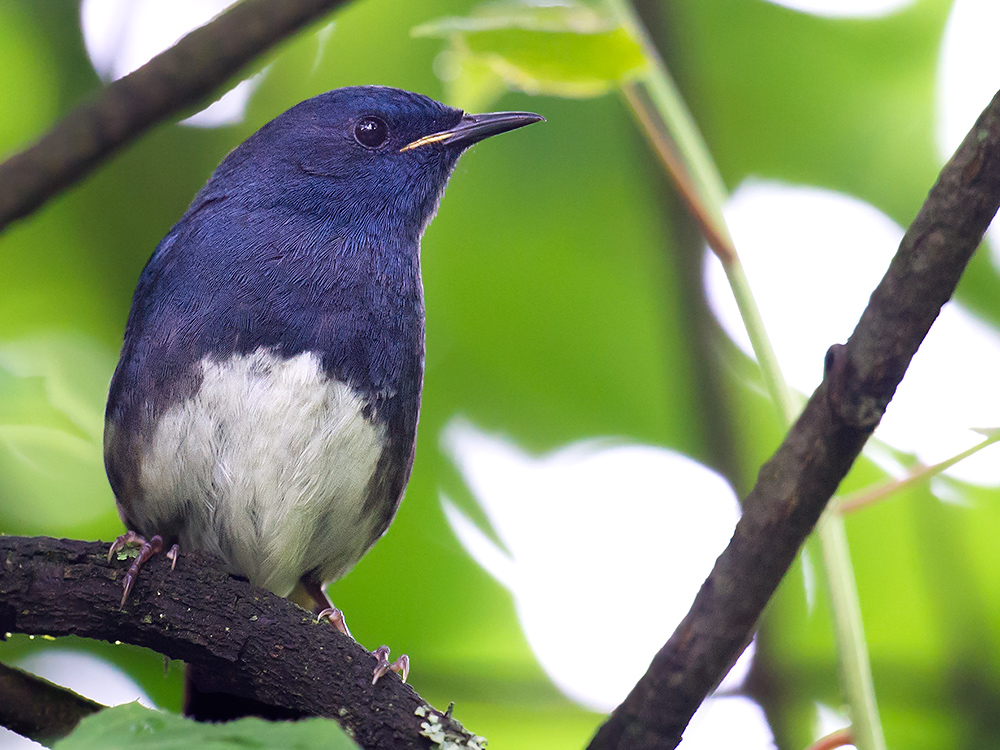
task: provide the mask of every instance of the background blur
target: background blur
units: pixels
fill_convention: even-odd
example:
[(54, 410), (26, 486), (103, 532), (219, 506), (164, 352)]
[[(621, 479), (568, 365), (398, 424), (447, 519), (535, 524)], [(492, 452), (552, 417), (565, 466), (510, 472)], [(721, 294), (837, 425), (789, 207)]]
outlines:
[[(429, 343), (416, 469), (399, 515), (383, 541), (330, 593), (361, 643), (409, 653), (413, 687), (500, 748), (580, 748), (638, 677), (683, 613), (732, 531), (741, 497), (781, 438), (781, 423), (759, 384), (725, 285), (620, 97), (613, 91), (574, 99), (512, 92), (474, 105), (540, 112), (548, 122), (480, 144), (462, 159), (422, 246)], [(821, 379), (823, 351), (846, 337), (942, 164), (1000, 85), (995, 40), (1000, 21), (996, 0), (827, 0), (799, 10), (760, 0), (658, 0), (637, 5), (733, 194), (725, 212), (783, 366), (793, 384), (807, 394)], [(277, 48), (231, 96), (190, 122), (162, 125), (77, 186), (0, 234), (0, 533), (110, 539), (122, 531), (100, 459), (103, 406), (134, 286), (147, 257), (224, 155), (262, 124), (304, 98), (344, 85), (379, 82), (447, 99), (453, 62), (441, 39), (410, 37), (412, 27), (476, 7), (466, 0), (355, 0), (340, 13)], [(1000, 747), (1000, 502), (996, 447), (938, 477), (849, 516), (848, 530), (879, 702), (890, 747)], [(107, 0), (0, 1), (0, 156), (18, 151), (79, 103), (223, 8), (226, 3)], [(755, 648), (696, 719), (683, 747), (801, 748), (845, 722), (829, 609), (815, 550), (809, 545), (766, 614)], [(978, 440), (967, 428), (1000, 427), (995, 381), (1000, 364), (1000, 276), (985, 246), (904, 382), (876, 445), (845, 483), (853, 491), (959, 452)], [(151, 652), (112, 644), (15, 636), (0, 644), (0, 660), (34, 670), (108, 703), (133, 699), (178, 710), (182, 671)], [(0, 734), (0, 748), (21, 746), (10, 734)]]

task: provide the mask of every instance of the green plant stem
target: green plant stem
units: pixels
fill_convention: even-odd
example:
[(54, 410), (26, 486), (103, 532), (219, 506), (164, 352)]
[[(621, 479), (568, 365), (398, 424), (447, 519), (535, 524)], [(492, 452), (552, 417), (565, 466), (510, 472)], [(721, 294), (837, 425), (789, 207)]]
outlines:
[(699, 190), (686, 165), (676, 151), (664, 117), (648, 96), (648, 91), (630, 82), (621, 85), (625, 99), (662, 163), (709, 245), (722, 264), (728, 279), (761, 369), (763, 380), (783, 422), (791, 425), (801, 406), (800, 401), (787, 385), (783, 377), (744, 272), (727, 227), (721, 217), (721, 207), (715, 212), (708, 208), (703, 194)]
[(801, 410), (802, 400), (788, 385), (784, 377), (753, 296), (742, 266), (735, 252), (731, 263), (722, 263), (739, 309), (761, 372), (762, 378), (774, 404), (777, 406), (786, 427), (791, 427)]
[(669, 132), (683, 160), (697, 184), (707, 207), (721, 227), (725, 226), (722, 209), (728, 193), (724, 181), (715, 166), (707, 146), (678, 89), (650, 38), (644, 25), (635, 12), (629, 0), (606, 0), (615, 20), (622, 25), (641, 46), (649, 65), (647, 74), (641, 78), (657, 110), (663, 116)]
[(942, 462), (929, 466), (920, 466), (901, 479), (870, 487), (855, 493), (840, 497), (836, 507), (837, 513), (843, 515), (851, 513), (878, 502), (889, 496), (913, 485), (930, 479), (965, 459), (1000, 440), (1000, 430), (990, 430), (982, 442)]
[(886, 745), (877, 705), (856, 584), (843, 517), (837, 513), (835, 504), (831, 503), (817, 525), (825, 575), (831, 598), (844, 688), (850, 703), (853, 739), (859, 750), (885, 750)]
[[(723, 217), (722, 209), (727, 193), (724, 183), (695, 124), (663, 62), (629, 0), (604, 0), (614, 17), (643, 46), (649, 65), (647, 72), (636, 84), (643, 89), (656, 117), (644, 109), (643, 100), (625, 85), (625, 95), (644, 131), (682, 192), (689, 186), (685, 199), (699, 224), (708, 229), (705, 233), (713, 250), (722, 262), (760, 367), (762, 378), (787, 427), (793, 423), (801, 407), (800, 401), (792, 392), (782, 374)], [(828, 511), (818, 525), (818, 533), (834, 614), (836, 636), (841, 657), (844, 687), (850, 705), (854, 739), (859, 750), (885, 750), (886, 746), (878, 712), (856, 585), (843, 520), (838, 514)], [(678, 174), (677, 164), (686, 174)]]

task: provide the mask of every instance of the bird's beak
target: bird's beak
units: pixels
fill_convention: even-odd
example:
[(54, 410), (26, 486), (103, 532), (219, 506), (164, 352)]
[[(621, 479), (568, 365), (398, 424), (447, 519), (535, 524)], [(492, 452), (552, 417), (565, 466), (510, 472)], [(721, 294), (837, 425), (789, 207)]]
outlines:
[(424, 136), (404, 146), (400, 151), (404, 152), (432, 144), (439, 144), (448, 146), (465, 148), (488, 137), (528, 125), (546, 119), (538, 114), (526, 112), (497, 112), (472, 115), (466, 113), (456, 125), (451, 128)]

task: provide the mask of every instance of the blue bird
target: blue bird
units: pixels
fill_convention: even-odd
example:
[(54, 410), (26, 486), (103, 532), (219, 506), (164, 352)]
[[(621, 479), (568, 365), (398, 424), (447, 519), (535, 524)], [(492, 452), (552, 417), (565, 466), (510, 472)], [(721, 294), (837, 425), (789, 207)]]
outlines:
[[(419, 260), (420, 241), (460, 154), (477, 141), (544, 119), (525, 111), (469, 115), (418, 94), (386, 87), (364, 86), (333, 90), (300, 103), (262, 127), (227, 156), (151, 256), (138, 282), (106, 408), (105, 465), (126, 532), (113, 543), (110, 556), (128, 543), (142, 546), (124, 581), (123, 606), (144, 560), (168, 547), (173, 562), (179, 550), (205, 550), (221, 558), (229, 571), (277, 594), (311, 602), (345, 634), (350, 632), (322, 588), (346, 574), (388, 528), (399, 506), (413, 463), (424, 366), (424, 305)], [(375, 680), (389, 668), (407, 675), (405, 656), (390, 666), (386, 647), (378, 650)]]

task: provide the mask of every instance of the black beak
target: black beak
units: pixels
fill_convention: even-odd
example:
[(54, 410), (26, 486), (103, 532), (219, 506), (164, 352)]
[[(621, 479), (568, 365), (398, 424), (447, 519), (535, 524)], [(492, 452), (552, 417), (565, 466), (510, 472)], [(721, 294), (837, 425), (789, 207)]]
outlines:
[(435, 143), (452, 147), (466, 148), (483, 139), (537, 122), (546, 120), (538, 114), (526, 112), (497, 112), (472, 115), (466, 113), (456, 125), (451, 128), (424, 136), (404, 146), (400, 151), (404, 152)]

